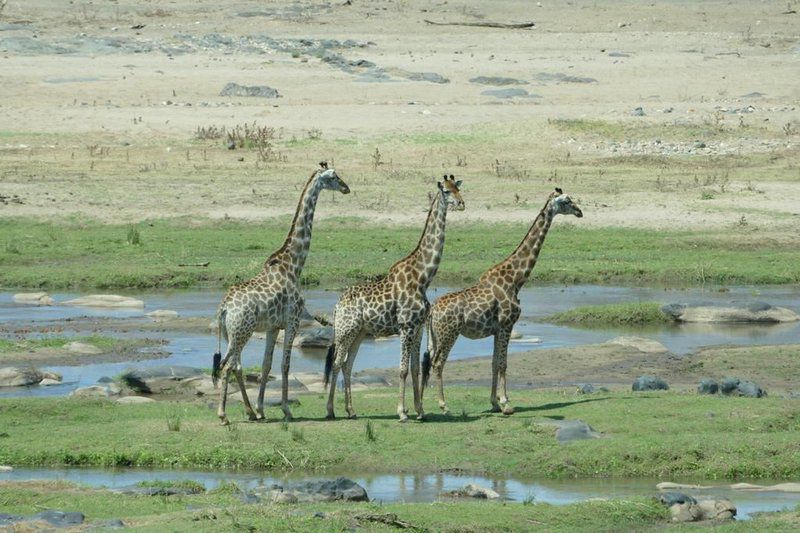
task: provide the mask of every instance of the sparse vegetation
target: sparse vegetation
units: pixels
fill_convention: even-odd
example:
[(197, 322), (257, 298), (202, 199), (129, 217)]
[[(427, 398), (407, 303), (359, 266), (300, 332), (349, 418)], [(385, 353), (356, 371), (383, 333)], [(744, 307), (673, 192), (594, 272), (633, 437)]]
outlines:
[(552, 315), (546, 319), (555, 323), (591, 326), (635, 326), (665, 324), (672, 322), (670, 318), (661, 311), (661, 304), (654, 302), (639, 302), (633, 303), (613, 304), (581, 307)]

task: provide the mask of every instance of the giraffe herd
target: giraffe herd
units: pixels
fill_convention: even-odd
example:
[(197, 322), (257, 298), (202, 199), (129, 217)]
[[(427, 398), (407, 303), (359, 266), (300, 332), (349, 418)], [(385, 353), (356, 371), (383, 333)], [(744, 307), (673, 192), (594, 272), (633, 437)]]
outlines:
[[(335, 419), (334, 398), (338, 372), (343, 372), (346, 411), (349, 418), (355, 418), (350, 385), (353, 365), (361, 343), (368, 336), (400, 335), (401, 350), (397, 412), (400, 422), (406, 421), (405, 390), (409, 369), (417, 419), (424, 420), (423, 392), (432, 370), (438, 380), (438, 399), (440, 410), (448, 412), (444, 397), (442, 374), (448, 354), (459, 335), (472, 339), (494, 336), (491, 401), (493, 411), (511, 415), (514, 411), (508, 401), (506, 386), (507, 350), (512, 329), (520, 315), (519, 292), (532, 271), (553, 218), (560, 213), (582, 217), (582, 211), (558, 188), (551, 194), (521, 243), (508, 258), (486, 271), (473, 286), (441, 297), (431, 306), (425, 293), (437, 272), (444, 248), (447, 210), (462, 210), (466, 207), (461, 195), (461, 181), (445, 174), (432, 200), (419, 243), (409, 255), (392, 265), (385, 277), (345, 289), (335, 307), (333, 321), (334, 339), (327, 353), (324, 375), (329, 391), (326, 418)], [(216, 385), (221, 381), (218, 415), (222, 424), (229, 424), (226, 412), (227, 387), (232, 373), (238, 384), (249, 420), (264, 420), (264, 394), (279, 330), (284, 329), (283, 345), (281, 406), (286, 421), (292, 416), (288, 406), (288, 380), (292, 345), (304, 306), (299, 280), (309, 250), (314, 212), (320, 192), (326, 189), (348, 194), (350, 189), (332, 168), (323, 162), (308, 180), (303, 190), (288, 234), (282, 246), (268, 257), (261, 272), (252, 279), (231, 287), (223, 299), (217, 313), (220, 337), (227, 341), (225, 357), (215, 354), (212, 376)], [(267, 332), (256, 410), (252, 406), (246, 393), (241, 362), (241, 351), (255, 330)], [(427, 347), (420, 372), (420, 350), (423, 330), (427, 330)]]

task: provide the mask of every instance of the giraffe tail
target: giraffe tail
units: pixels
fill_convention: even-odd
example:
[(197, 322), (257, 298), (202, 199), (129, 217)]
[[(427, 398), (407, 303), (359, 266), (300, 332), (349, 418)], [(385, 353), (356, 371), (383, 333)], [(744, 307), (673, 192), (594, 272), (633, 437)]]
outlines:
[(218, 314), (218, 350), (213, 354), (212, 369), (212, 374), (211, 374), (213, 386), (217, 388), (220, 374), (220, 370), (222, 365), (221, 348), (221, 339), (224, 334), (227, 340), (227, 334), (225, 330), (225, 317), (226, 313), (225, 309), (221, 309)]
[(327, 389), (327, 387), (332, 378), (333, 369), (335, 353), (335, 343), (332, 343), (328, 348), (326, 356), (324, 372), (324, 385)]
[(421, 382), (423, 390), (427, 386), (430, 376), (430, 372), (432, 364), (432, 353), (435, 353), (435, 339), (433, 335), (432, 320), (432, 313), (429, 312), (426, 322), (426, 326), (428, 341), (428, 350), (424, 351), (421, 367), (422, 372), (421, 377)]

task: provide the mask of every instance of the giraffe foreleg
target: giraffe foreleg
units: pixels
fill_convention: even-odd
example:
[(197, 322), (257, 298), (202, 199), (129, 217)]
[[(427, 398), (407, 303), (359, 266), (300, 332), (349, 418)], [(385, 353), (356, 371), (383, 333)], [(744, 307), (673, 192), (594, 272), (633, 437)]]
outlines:
[(257, 414), (260, 419), (266, 420), (264, 409), (264, 402), (265, 390), (269, 377), (269, 373), (271, 369), (272, 365), (274, 349), (278, 332), (278, 328), (267, 332), (266, 339), (266, 343), (264, 355), (262, 362), (261, 374), (257, 404)]
[(410, 359), (411, 379), (414, 397), (414, 403), (418, 420), (424, 420), (424, 411), (422, 403), (421, 385), (420, 378), (420, 351), (422, 331), (422, 327), (418, 326), (412, 337), (410, 345)]
[(287, 325), (284, 334), (283, 349), (282, 372), (282, 387), (281, 404), (284, 415), (284, 420), (288, 421), (292, 421), (292, 415), (288, 406), (288, 385), (290, 364), (292, 345), (295, 335), (299, 317), (294, 317), (290, 320), (287, 320)]
[(443, 369), (450, 352), (457, 338), (458, 333), (454, 331), (450, 331), (436, 335), (437, 341), (436, 350), (432, 357), (432, 367), (437, 378), (438, 386), (437, 390), (438, 396), (438, 405), (442, 413), (449, 414), (450, 410), (447, 406), (444, 393), (443, 378)]
[[(405, 396), (406, 380), (408, 375), (412, 352), (412, 346), (414, 338), (416, 332), (411, 328), (401, 328), (401, 357), (399, 369), (399, 395), (397, 407), (397, 412), (400, 422), (408, 421), (407, 410), (405, 406)], [(418, 396), (415, 396), (415, 402), (418, 402)]]
[(507, 356), (508, 345), (510, 337), (510, 331), (502, 334), (499, 348), (498, 367), (498, 373), (501, 396), (499, 400), (503, 414), (510, 415), (514, 413), (514, 408), (510, 405), (507, 392), (507, 381), (506, 377), (507, 363), (508, 354)]
[(490, 412), (501, 412), (502, 409), (498, 401), (497, 391), (499, 367), (499, 332), (494, 337), (494, 345), (492, 361), (492, 377), (490, 399), (492, 407)]
[(343, 368), (345, 399), (346, 410), (350, 419), (355, 419), (357, 416), (353, 406), (352, 400), (351, 379), (355, 359), (361, 344), (365, 336), (365, 335), (362, 331), (351, 344), (347, 352), (347, 359), (344, 364)]

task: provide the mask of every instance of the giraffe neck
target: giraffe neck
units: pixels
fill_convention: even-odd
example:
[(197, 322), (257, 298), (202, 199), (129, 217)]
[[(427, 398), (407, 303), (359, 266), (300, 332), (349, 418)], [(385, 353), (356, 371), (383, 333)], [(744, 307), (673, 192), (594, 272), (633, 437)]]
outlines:
[(525, 236), (514, 252), (505, 260), (486, 273), (482, 278), (494, 272), (504, 275), (510, 274), (512, 289), (517, 293), (524, 286), (534, 267), (546, 236), (553, 220), (554, 215), (549, 199), (545, 206), (538, 215)]
[(440, 263), (444, 246), (446, 218), (448, 208), (447, 201), (443, 193), (439, 191), (431, 204), (424, 228), (417, 247), (408, 257), (413, 260), (413, 265), (419, 276), (418, 280), (423, 290), (427, 288), (436, 274)]
[(277, 258), (288, 265), (290, 274), (294, 276), (294, 280), (299, 280), (310, 246), (314, 212), (322, 187), (320, 181), (316, 179), (319, 174), (315, 172), (307, 182), (302, 193), (288, 234), (281, 248), (273, 254), (265, 263), (265, 267)]

